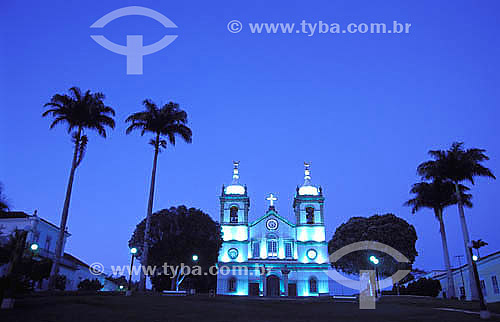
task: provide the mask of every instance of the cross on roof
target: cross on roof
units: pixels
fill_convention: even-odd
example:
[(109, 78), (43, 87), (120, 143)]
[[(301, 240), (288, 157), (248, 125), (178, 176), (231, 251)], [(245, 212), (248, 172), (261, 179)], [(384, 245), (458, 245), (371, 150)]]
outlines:
[(269, 197), (266, 198), (266, 201), (267, 199), (270, 203), (270, 207), (273, 207), (274, 205), (274, 201), (278, 200), (277, 199), (271, 192), (269, 196)]

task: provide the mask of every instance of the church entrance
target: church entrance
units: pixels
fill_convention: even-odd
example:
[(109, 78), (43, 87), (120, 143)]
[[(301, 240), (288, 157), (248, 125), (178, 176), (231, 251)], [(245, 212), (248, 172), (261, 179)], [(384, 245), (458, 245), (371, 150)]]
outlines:
[(249, 283), (249, 296), (259, 296), (259, 283)]
[(271, 275), (267, 277), (266, 282), (266, 296), (275, 297), (279, 297), (280, 295), (280, 280), (277, 276), (273, 275)]
[(297, 284), (293, 283), (290, 283), (289, 286), (289, 297), (296, 297), (297, 295)]

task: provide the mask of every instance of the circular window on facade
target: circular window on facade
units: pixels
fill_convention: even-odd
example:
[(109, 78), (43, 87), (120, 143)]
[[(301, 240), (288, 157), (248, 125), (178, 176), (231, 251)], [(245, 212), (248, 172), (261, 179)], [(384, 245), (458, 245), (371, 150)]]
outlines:
[(268, 230), (276, 230), (278, 227), (278, 221), (275, 219), (269, 219), (268, 221), (267, 219), (266, 226)]
[(307, 252), (307, 257), (312, 260), (314, 260), (317, 256), (317, 251), (313, 249), (309, 249)]
[(233, 258), (233, 260), (237, 258), (239, 252), (238, 251), (236, 248), (232, 248), (228, 250), (228, 255), (232, 260)]

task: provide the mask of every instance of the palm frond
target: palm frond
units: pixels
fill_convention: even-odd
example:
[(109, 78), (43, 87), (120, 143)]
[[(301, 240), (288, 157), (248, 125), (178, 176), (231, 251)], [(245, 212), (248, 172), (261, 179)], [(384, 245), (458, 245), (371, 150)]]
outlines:
[[(187, 125), (187, 113), (179, 108), (177, 103), (170, 102), (164, 105), (160, 109), (151, 99), (147, 99), (142, 102), (146, 109), (145, 111), (138, 112), (134, 113), (127, 117), (126, 122), (131, 123), (126, 130), (126, 134), (130, 134), (133, 130), (141, 130), (141, 135), (147, 132), (166, 137), (170, 144), (175, 145), (177, 136), (180, 136), (186, 143), (191, 143), (192, 139), (192, 131)], [(166, 140), (165, 143), (158, 142), (160, 147), (165, 148), (166, 146)]]
[(85, 154), (88, 141), (88, 139), (86, 135), (83, 135), (80, 140), (79, 145), (78, 155), (77, 162), (76, 166), (78, 167), (83, 159), (84, 155)]

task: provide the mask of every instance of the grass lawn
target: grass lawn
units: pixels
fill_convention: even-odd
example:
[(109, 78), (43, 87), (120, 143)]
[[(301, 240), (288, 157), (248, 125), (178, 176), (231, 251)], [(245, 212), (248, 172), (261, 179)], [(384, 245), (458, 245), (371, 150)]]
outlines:
[[(434, 299), (402, 297), (384, 297), (378, 302), (376, 310), (359, 310), (357, 302), (348, 303), (336, 302), (331, 299), (277, 300), (263, 300), (235, 297), (219, 297), (211, 298), (202, 295), (190, 297), (145, 296), (67, 296), (29, 297), (17, 300), (15, 310), (0, 310), (0, 321), (39, 322), (77, 322), (82, 321), (101, 322), (135, 321), (147, 322), (172, 321), (326, 321), (368, 321), (372, 322), (377, 321), (479, 321), (479, 316), (457, 312), (436, 311), (435, 307), (451, 307), (477, 311), (477, 303), (461, 303), (457, 301), (445, 301)], [(492, 310), (500, 311), (500, 305), (491, 305)], [(500, 321), (500, 317), (493, 317), (491, 321)]]

